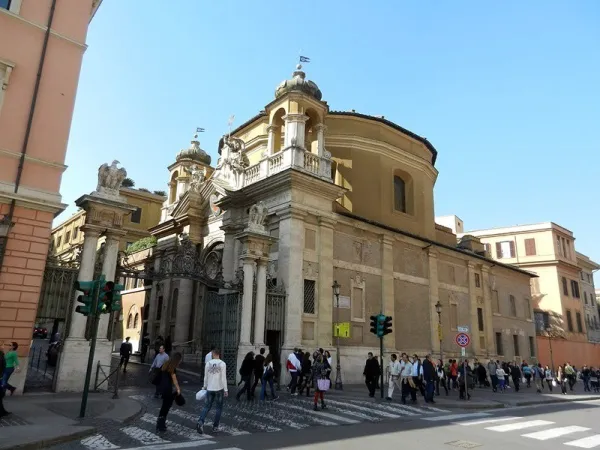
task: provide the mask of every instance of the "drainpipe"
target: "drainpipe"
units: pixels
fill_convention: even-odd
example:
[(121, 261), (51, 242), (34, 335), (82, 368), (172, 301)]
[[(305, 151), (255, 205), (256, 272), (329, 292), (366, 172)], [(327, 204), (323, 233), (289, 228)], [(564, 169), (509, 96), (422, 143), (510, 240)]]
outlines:
[[(43, 71), (52, 24), (56, 6), (57, 0), (52, 0), (47, 23), (47, 29), (45, 33), (40, 59), (38, 65), (38, 69), (34, 89), (32, 96), (24, 139), (21, 151), (15, 182), (14, 193), (17, 194), (20, 184), (24, 167), (33, 121), (36, 106), (38, 97), (40, 84)], [(0, 272), (1, 272), (7, 244), (9, 237), (7, 234), (3, 245), (0, 249)], [(16, 199), (12, 198), (8, 215), (9, 224), (12, 221), (16, 204)]]

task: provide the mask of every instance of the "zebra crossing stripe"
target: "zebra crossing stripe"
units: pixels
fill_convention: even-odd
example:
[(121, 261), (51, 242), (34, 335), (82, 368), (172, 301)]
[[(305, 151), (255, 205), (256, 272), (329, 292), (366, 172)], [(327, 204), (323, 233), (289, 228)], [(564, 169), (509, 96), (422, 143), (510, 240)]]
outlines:
[(551, 439), (578, 432), (589, 431), (591, 428), (587, 428), (578, 426), (569, 426), (563, 427), (550, 429), (523, 435), (521, 436), (538, 440), (546, 440)]
[(588, 449), (596, 447), (600, 445), (600, 435), (594, 435), (592, 436), (573, 441), (567, 442), (564, 445), (575, 447)]
[[(219, 425), (219, 429), (224, 432), (231, 435), (235, 436), (242, 435), (246, 435), (250, 434), (249, 432), (237, 429), (237, 428), (225, 425), (221, 423)], [(177, 415), (178, 416), (191, 421), (196, 424), (198, 420), (198, 415), (193, 415), (179, 409), (172, 409), (169, 414)], [(205, 422), (205, 426), (211, 427), (213, 422)]]
[(464, 414), (457, 414), (440, 416), (430, 417), (426, 417), (422, 420), (431, 421), (444, 421), (446, 420), (451, 421), (459, 419), (469, 418), (484, 417), (488, 417), (492, 414), (488, 413), (468, 413)]
[(388, 412), (378, 410), (372, 407), (368, 408), (357, 404), (345, 403), (329, 399), (328, 398), (327, 404), (329, 405), (348, 406), (370, 414), (375, 414), (383, 417), (390, 418), (399, 418), (402, 416), (397, 414), (392, 414)]
[(487, 430), (499, 432), (503, 432), (512, 431), (529, 428), (541, 426), (554, 424), (554, 422), (543, 420), (533, 420), (524, 422), (509, 424), (485, 428)]
[(414, 406), (411, 406), (403, 404), (393, 403), (388, 403), (388, 405), (395, 407), (401, 410), (409, 411), (415, 413), (419, 415), (426, 414), (430, 413), (429, 412)]
[(380, 409), (388, 411), (405, 416), (416, 416), (420, 414), (418, 414), (395, 406), (401, 406), (401, 405), (374, 403), (366, 402), (362, 401), (350, 400), (349, 403), (362, 405), (376, 407)]
[[(160, 444), (152, 445), (150, 448), (152, 450), (166, 450), (197, 447), (200, 445), (213, 444), (217, 443), (214, 441), (210, 441), (207, 440), (199, 442), (199, 441), (183, 442)], [(125, 449), (122, 450), (149, 450), (148, 446), (142, 446), (138, 447), (134, 447)], [(222, 450), (242, 450), (235, 448), (229, 448), (227, 449), (219, 449)]]
[(96, 434), (81, 440), (80, 443), (87, 448), (91, 450), (100, 450), (119, 449), (120, 447), (113, 444), (106, 438), (100, 434)]
[(511, 420), (515, 420), (522, 419), (522, 417), (519, 417), (508, 416), (504, 417), (489, 419), (478, 420), (466, 422), (459, 422), (456, 424), (463, 426), (482, 425), (480, 424), (496, 423)]
[(327, 406), (327, 409), (333, 411), (358, 418), (364, 420), (372, 422), (376, 422), (382, 420), (378, 417), (374, 417), (373, 414), (369, 415), (356, 411), (341, 408), (330, 404), (326, 402)]
[[(174, 433), (187, 439), (195, 441), (198, 445), (202, 445), (212, 443), (212, 441), (207, 440), (213, 437), (205, 434), (203, 435), (198, 434), (197, 431), (185, 426), (183, 426), (172, 421), (168, 421), (167, 424), (168, 432)], [(139, 419), (145, 422), (152, 424), (156, 424), (156, 417), (150, 414), (146, 413)]]
[(441, 412), (445, 413), (450, 411), (446, 410), (431, 406), (427, 405), (424, 405), (423, 408), (424, 409), (436, 412)]
[(245, 418), (245, 417), (234, 414), (228, 411), (223, 411), (223, 415), (232, 419), (239, 423), (240, 422), (247, 424), (264, 432), (278, 432), (282, 429), (264, 423)]
[(155, 434), (143, 429), (136, 427), (126, 427), (121, 429), (122, 432), (131, 438), (138, 441), (144, 445), (150, 445), (167, 443), (170, 441), (164, 440)]
[(345, 417), (321, 411), (307, 411), (307, 408), (291, 404), (280, 405), (288, 409), (298, 410), (316, 416), (323, 417), (329, 419), (336, 420), (336, 421), (348, 424), (356, 424), (360, 423), (359, 421), (352, 419), (345, 418)]
[(270, 421), (276, 422), (279, 424), (287, 426), (294, 429), (303, 429), (309, 427), (309, 424), (299, 423), (286, 418), (276, 416), (272, 414), (253, 411), (250, 413), (254, 416), (260, 417), (266, 419)]

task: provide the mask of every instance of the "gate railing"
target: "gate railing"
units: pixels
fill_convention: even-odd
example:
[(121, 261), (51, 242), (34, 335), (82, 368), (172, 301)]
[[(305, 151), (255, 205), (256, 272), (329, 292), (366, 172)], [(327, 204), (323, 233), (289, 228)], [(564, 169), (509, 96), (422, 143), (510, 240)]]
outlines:
[[(94, 392), (99, 392), (102, 385), (106, 382), (106, 390), (109, 391), (111, 390), (110, 382), (112, 381), (113, 399), (118, 399), (119, 377), (120, 369), (119, 365), (115, 368), (109, 365), (101, 365), (98, 360), (96, 371), (93, 389)], [(108, 369), (108, 375), (105, 370)]]

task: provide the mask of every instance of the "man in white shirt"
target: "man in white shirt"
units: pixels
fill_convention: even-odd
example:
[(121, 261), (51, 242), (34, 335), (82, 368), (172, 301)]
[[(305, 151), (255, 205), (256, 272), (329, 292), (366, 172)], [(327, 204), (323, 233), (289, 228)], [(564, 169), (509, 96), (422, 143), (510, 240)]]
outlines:
[(390, 357), (390, 362), (388, 366), (388, 394), (386, 400), (391, 401), (395, 386), (401, 390), (401, 388), (398, 384), (398, 380), (400, 375), (401, 367), (400, 363), (397, 360), (397, 355), (393, 353)]
[(291, 381), (289, 387), (292, 396), (296, 396), (297, 394), (296, 392), (298, 376), (298, 372), (301, 368), (301, 364), (296, 355), (299, 349), (295, 348), (293, 352), (288, 356), (287, 363), (287, 369), (289, 370), (291, 377)]
[(400, 375), (401, 381), (401, 399), (402, 403), (406, 403), (406, 397), (410, 394), (413, 403), (416, 403), (416, 390), (411, 386), (415, 386), (414, 385), (412, 377), (413, 369), (413, 364), (409, 361), (407, 353), (402, 353), (402, 359)]
[(216, 400), (216, 407), (215, 416), (213, 422), (213, 432), (218, 432), (224, 397), (228, 397), (228, 390), (226, 370), (226, 363), (220, 359), (220, 351), (214, 348), (211, 352), (213, 358), (205, 365), (204, 385), (202, 389), (207, 391), (206, 402), (204, 407), (198, 419), (197, 428), (198, 433), (204, 434), (203, 426), (207, 415)]

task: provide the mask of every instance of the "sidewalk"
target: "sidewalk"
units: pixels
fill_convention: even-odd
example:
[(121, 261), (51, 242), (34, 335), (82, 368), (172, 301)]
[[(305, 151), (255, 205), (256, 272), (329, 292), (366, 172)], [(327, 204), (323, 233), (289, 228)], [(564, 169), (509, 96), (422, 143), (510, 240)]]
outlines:
[[(592, 400), (600, 400), (600, 393), (583, 393), (583, 384), (577, 384), (575, 392), (569, 392), (566, 396), (561, 394), (556, 388), (552, 394), (546, 390), (540, 394), (536, 393), (535, 387), (523, 388), (517, 393), (510, 389), (503, 393), (495, 393), (489, 388), (477, 388), (469, 393), (472, 397), (470, 401), (459, 400), (457, 391), (450, 391), (447, 397), (442, 389), (441, 395), (435, 397), (436, 406), (445, 408), (466, 409), (481, 409), (504, 408), (568, 402)], [(353, 397), (367, 397), (367, 390), (365, 384), (343, 384), (343, 390), (335, 390), (333, 386), (328, 392), (328, 396)], [(381, 401), (381, 391), (377, 390), (374, 401)], [(394, 394), (394, 401), (399, 400), (399, 394)], [(422, 403), (422, 398), (419, 393), (418, 398)], [(387, 386), (384, 392), (384, 399), (387, 391)]]
[(78, 419), (81, 402), (81, 394), (64, 393), (66, 394), (32, 394), (23, 396), (5, 397), (4, 402), (5, 408), (13, 414), (0, 419), (0, 450), (9, 449), (38, 449), (47, 448), (55, 444), (85, 437), (93, 434), (106, 423), (115, 421), (120, 423), (124, 423), (132, 420), (142, 413), (142, 405), (136, 401), (128, 398), (112, 399), (112, 394), (100, 394), (90, 393), (87, 404), (85, 419)]
[[(202, 367), (195, 364), (187, 363), (183, 360), (177, 368), (178, 373), (182, 373), (187, 375), (193, 377), (201, 378), (201, 374), (203, 370), (203, 365)], [(128, 365), (148, 366), (148, 368), (151, 366), (152, 360), (148, 362), (140, 362), (139, 355), (133, 354), (128, 363)], [(112, 361), (120, 361), (120, 356), (118, 352), (112, 352)]]

